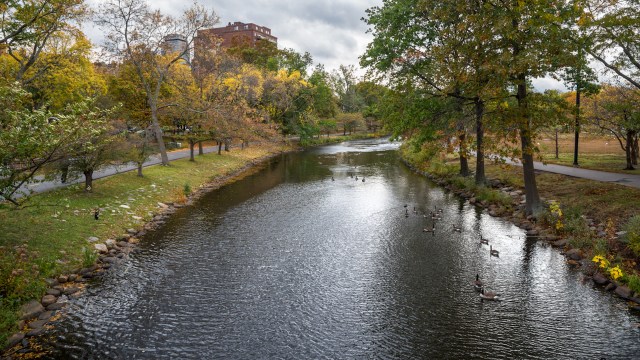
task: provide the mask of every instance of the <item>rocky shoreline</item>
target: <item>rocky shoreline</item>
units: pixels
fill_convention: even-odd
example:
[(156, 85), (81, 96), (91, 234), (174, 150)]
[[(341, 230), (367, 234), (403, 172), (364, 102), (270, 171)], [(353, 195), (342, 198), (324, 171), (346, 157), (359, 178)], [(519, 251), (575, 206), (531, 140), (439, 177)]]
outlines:
[(56, 278), (44, 279), (48, 287), (44, 296), (39, 300), (32, 300), (20, 308), (18, 327), (20, 331), (9, 337), (7, 345), (2, 354), (2, 359), (7, 359), (38, 356), (41, 351), (37, 341), (38, 336), (53, 328), (55, 321), (60, 318), (60, 312), (71, 300), (76, 299), (84, 295), (87, 282), (96, 277), (100, 277), (111, 267), (127, 260), (130, 255), (138, 250), (139, 239), (148, 232), (156, 229), (166, 222), (169, 217), (180, 209), (191, 205), (202, 196), (221, 187), (234, 182), (259, 170), (259, 166), (284, 152), (277, 152), (253, 160), (234, 172), (218, 177), (200, 187), (189, 195), (184, 203), (158, 203), (159, 212), (140, 229), (127, 229), (126, 233), (115, 239), (107, 239), (102, 242), (97, 238), (89, 238), (88, 242), (93, 244), (97, 257), (96, 263), (91, 266), (79, 269), (67, 274), (60, 275)]
[[(495, 204), (477, 200), (475, 194), (467, 189), (459, 189), (445, 179), (436, 176), (419, 169), (403, 158), (404, 163), (413, 171), (429, 179), (440, 186), (467, 200), (471, 204), (486, 209), (490, 216), (504, 218), (525, 231), (528, 237), (537, 237), (538, 241), (543, 241), (560, 250), (569, 265), (579, 270), (585, 275), (585, 279), (626, 301), (629, 308), (636, 311), (640, 311), (640, 293), (635, 293), (627, 286), (610, 278), (599, 272), (595, 263), (580, 249), (572, 248), (568, 240), (555, 234), (554, 230), (540, 224), (533, 215), (526, 216), (524, 211), (525, 203), (525, 197), (523, 189), (516, 189), (511, 186), (506, 185), (495, 179), (489, 181), (488, 186), (511, 197), (514, 211), (510, 212), (505, 208)], [(602, 238), (605, 234), (605, 223), (598, 223), (593, 219), (585, 218), (586, 226), (597, 236)]]

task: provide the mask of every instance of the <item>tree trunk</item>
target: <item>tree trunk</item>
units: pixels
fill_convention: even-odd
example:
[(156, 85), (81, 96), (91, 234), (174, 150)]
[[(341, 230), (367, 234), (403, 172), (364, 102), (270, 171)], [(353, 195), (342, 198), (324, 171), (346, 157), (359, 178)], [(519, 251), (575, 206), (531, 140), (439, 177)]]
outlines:
[(625, 170), (634, 170), (633, 163), (633, 150), (634, 135), (634, 131), (628, 130), (627, 131), (625, 140), (626, 144), (625, 149), (626, 158), (626, 162), (627, 166), (626, 166)]
[(83, 173), (85, 177), (85, 190), (86, 192), (90, 192), (92, 191), (93, 173), (94, 172), (93, 169), (89, 169), (84, 171), (83, 172)]
[(460, 176), (466, 177), (469, 176), (470, 171), (469, 170), (466, 147), (466, 135), (463, 131), (458, 137), (460, 142), (459, 150), (460, 170)]
[(480, 99), (475, 99), (476, 131), (476, 141), (477, 145), (476, 156), (476, 168), (475, 181), (476, 185), (482, 186), (486, 184), (485, 166), (484, 159), (484, 144), (483, 140), (484, 134), (483, 122), (484, 108), (484, 102)]
[(230, 150), (230, 139), (225, 139), (224, 142), (224, 150), (225, 152), (229, 152)]
[(636, 130), (633, 142), (632, 150), (632, 164), (634, 165), (638, 165), (638, 159), (640, 156), (639, 140), (638, 142), (639, 135), (638, 132)]
[(195, 147), (195, 141), (191, 139), (189, 139), (190, 156), (189, 162), (190, 161), (195, 161), (194, 155), (195, 153), (194, 149)]
[(343, 126), (343, 136), (346, 136), (346, 126), (347, 125)]
[[(555, 130), (555, 158), (558, 159), (559, 159), (559, 149), (558, 132), (559, 132), (557, 128)], [(574, 156), (574, 160), (575, 162), (575, 158)], [(574, 161), (574, 165), (576, 165), (575, 163)]]
[(203, 155), (204, 154), (202, 141), (198, 141), (198, 153), (199, 155)]
[(520, 111), (520, 122), (519, 129), (522, 152), (522, 157), (523, 175), (525, 187), (526, 203), (525, 210), (527, 215), (531, 215), (537, 213), (541, 207), (541, 203), (536, 182), (531, 140), (531, 128), (527, 102), (526, 75), (522, 74), (519, 78), (517, 98)]
[(70, 165), (66, 164), (62, 166), (61, 183), (66, 183), (67, 181), (69, 170), (69, 166)]
[(169, 165), (169, 160), (167, 154), (165, 145), (163, 139), (163, 135), (162, 130), (159, 124), (157, 113), (157, 106), (150, 100), (151, 107), (152, 125), (160, 153), (161, 155), (162, 165)]
[(138, 162), (137, 165), (137, 176), (139, 177), (143, 177), (143, 170), (142, 172), (143, 166), (143, 162)]
[(223, 144), (222, 141), (218, 141), (217, 144), (218, 142), (218, 155), (221, 155), (222, 147)]
[[(574, 152), (574, 157), (573, 166), (579, 166), (578, 157), (579, 142), (580, 124), (580, 113), (581, 93), (579, 81), (576, 86), (576, 106), (575, 125), (575, 129)], [(558, 158), (557, 154), (555, 158)]]

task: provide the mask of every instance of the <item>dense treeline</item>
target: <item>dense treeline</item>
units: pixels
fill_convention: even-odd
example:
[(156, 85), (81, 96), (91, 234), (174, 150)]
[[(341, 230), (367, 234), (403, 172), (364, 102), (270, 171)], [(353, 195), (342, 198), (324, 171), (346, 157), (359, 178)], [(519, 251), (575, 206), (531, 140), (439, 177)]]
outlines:
[[(371, 73), (386, 81), (392, 89), (378, 105), (380, 113), (393, 133), (409, 138), (414, 147), (433, 157), (443, 148), (459, 153), (460, 175), (470, 176), (469, 157), (475, 152), (475, 183), (480, 186), (485, 183), (484, 164), (487, 153), (520, 159), (523, 165), (527, 215), (542, 210), (533, 167), (537, 138), (549, 128), (575, 132), (574, 165), (578, 165), (579, 134), (585, 126), (614, 135), (627, 154), (627, 169), (633, 169), (638, 159), (638, 135), (640, 120), (635, 104), (640, 88), (638, 81), (640, 46), (636, 25), (640, 17), (640, 1), (464, 1), (386, 0), (382, 6), (369, 9), (365, 19), (374, 37), (360, 61)], [(571, 91), (563, 95), (555, 91), (535, 92), (531, 80), (544, 77), (562, 79)], [(594, 65), (606, 69), (607, 84), (598, 83)]]
[[(187, 143), (193, 160), (196, 146), (202, 151), (202, 141), (216, 141), (220, 152), (234, 142), (247, 146), (255, 141), (276, 140), (284, 135), (298, 135), (303, 140), (322, 134), (379, 128), (375, 101), (385, 88), (361, 81), (351, 65), (329, 73), (322, 65), (313, 66), (312, 55), (278, 47), (267, 41), (261, 41), (255, 46), (239, 41), (226, 51), (220, 50), (218, 38), (205, 38), (199, 30), (216, 26), (219, 18), (215, 12), (196, 3), (175, 18), (153, 9), (145, 0), (105, 1), (92, 10), (81, 0), (15, 0), (1, 4), (0, 41), (0, 99), (3, 103), (0, 118), (0, 197), (17, 205), (25, 198), (24, 185), (40, 174), (66, 181), (69, 176), (84, 175), (86, 191), (92, 190), (93, 172), (105, 164), (135, 162), (142, 177), (142, 164), (154, 153), (160, 152), (163, 164), (168, 164), (166, 150), (167, 144)], [(78, 28), (90, 20), (106, 34), (104, 44), (92, 44)], [(164, 40), (171, 34), (182, 34), (186, 47), (177, 50)], [(202, 45), (196, 53), (195, 41)]]

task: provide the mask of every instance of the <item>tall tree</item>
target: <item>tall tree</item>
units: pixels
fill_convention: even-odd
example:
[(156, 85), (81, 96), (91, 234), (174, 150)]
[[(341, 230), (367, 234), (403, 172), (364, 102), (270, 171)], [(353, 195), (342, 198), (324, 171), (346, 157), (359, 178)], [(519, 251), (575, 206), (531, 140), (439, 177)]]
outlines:
[(605, 85), (600, 93), (587, 98), (586, 105), (588, 111), (587, 116), (597, 127), (615, 136), (622, 150), (625, 152), (626, 164), (625, 170), (631, 170), (635, 169), (633, 165), (638, 163), (638, 139), (640, 132), (640, 112), (637, 107), (637, 104), (640, 100), (640, 90), (628, 84), (624, 86)]
[[(168, 165), (169, 161), (167, 156), (158, 115), (161, 88), (167, 77), (172, 66), (190, 56), (193, 49), (193, 42), (198, 30), (211, 27), (219, 21), (215, 12), (207, 9), (196, 3), (184, 12), (180, 18), (176, 19), (157, 10), (153, 11), (145, 0), (110, 0), (100, 5), (96, 21), (107, 33), (105, 47), (108, 51), (122, 61), (127, 60), (134, 66), (137, 75), (145, 91), (148, 105), (150, 109), (151, 121), (162, 159), (162, 165)], [(183, 42), (181, 50), (174, 51), (167, 41), (167, 36), (176, 34), (180, 35)]]
[(640, 89), (640, 39), (638, 35), (638, 22), (640, 18), (640, 1), (636, 0), (614, 1), (604, 0), (579, 1), (583, 12), (578, 23), (592, 45), (585, 48), (588, 53), (612, 72), (636, 88)]
[[(0, 5), (1, 16), (0, 21), (0, 50), (4, 48), (7, 54), (15, 61), (16, 65), (13, 75), (14, 79), (25, 84), (36, 78), (41, 73), (34, 73), (27, 77), (25, 73), (39, 61), (41, 53), (45, 50), (52, 38), (61, 33), (71, 33), (77, 31), (74, 25), (83, 19), (87, 12), (83, 0), (11, 0)], [(56, 58), (48, 58), (55, 63)], [(44, 65), (40, 69), (47, 69)]]

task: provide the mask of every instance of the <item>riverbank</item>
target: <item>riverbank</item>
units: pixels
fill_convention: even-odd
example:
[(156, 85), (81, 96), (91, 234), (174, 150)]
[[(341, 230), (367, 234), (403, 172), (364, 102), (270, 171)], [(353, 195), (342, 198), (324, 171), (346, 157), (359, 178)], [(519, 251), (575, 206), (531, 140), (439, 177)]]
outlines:
[[(197, 156), (195, 163), (185, 159), (174, 161), (169, 167), (155, 166), (145, 169), (143, 178), (137, 177), (135, 172), (124, 173), (95, 181), (93, 192), (87, 193), (78, 185), (34, 196), (22, 209), (16, 209), (7, 204), (0, 204), (0, 231), (3, 235), (0, 244), (0, 344), (6, 344), (9, 337), (14, 345), (25, 341), (25, 334), (36, 335), (42, 330), (68, 297), (78, 296), (82, 288), (82, 284), (134, 250), (137, 237), (162, 222), (171, 213), (188, 204), (202, 194), (234, 181), (269, 158), (295, 149), (289, 145), (264, 143), (242, 150)], [(97, 219), (94, 213), (99, 208)]]
[(412, 169), (478, 206), (485, 208), (491, 216), (505, 218), (519, 227), (527, 231), (527, 235), (548, 243), (560, 249), (566, 257), (569, 265), (581, 270), (597, 284), (627, 300), (630, 308), (640, 311), (640, 260), (631, 250), (625, 238), (626, 232), (621, 230), (640, 210), (640, 203), (636, 202), (640, 195), (640, 190), (617, 184), (605, 183), (548, 173), (538, 173), (536, 177), (540, 194), (547, 209), (536, 216), (526, 216), (524, 210), (525, 199), (523, 182), (520, 168), (508, 165), (486, 164), (487, 187), (476, 187), (473, 177), (465, 178), (458, 176), (459, 164), (435, 157), (429, 159), (420, 153), (412, 152), (407, 146), (400, 150), (402, 159)]

